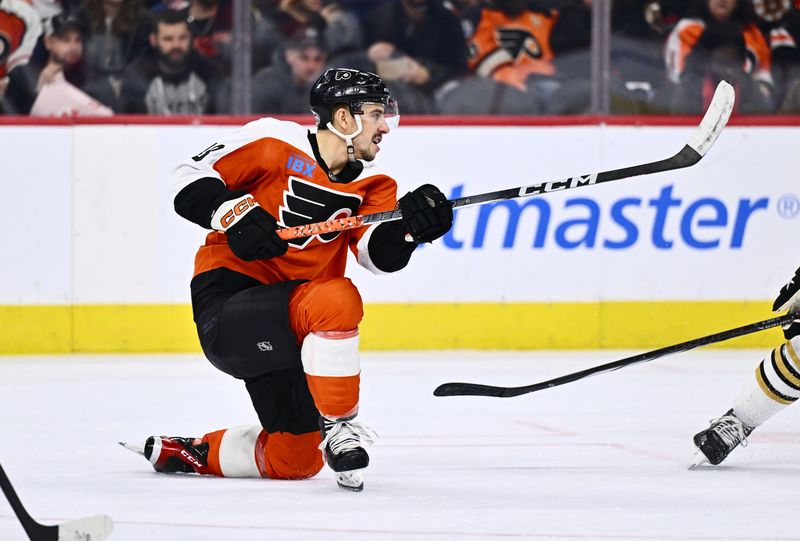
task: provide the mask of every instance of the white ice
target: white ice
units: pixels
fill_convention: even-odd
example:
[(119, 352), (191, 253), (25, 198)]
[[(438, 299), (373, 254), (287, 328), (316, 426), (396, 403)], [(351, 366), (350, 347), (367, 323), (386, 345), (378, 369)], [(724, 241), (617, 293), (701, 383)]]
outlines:
[[(361, 420), (379, 432), (362, 494), (338, 490), (329, 470), (308, 481), (280, 481), (155, 474), (148, 462), (116, 445), (119, 440), (141, 440), (152, 434), (195, 436), (223, 427), (256, 422), (244, 385), (216, 371), (199, 355), (0, 357), (0, 461), (32, 516), (47, 525), (96, 514), (109, 514), (117, 524), (110, 540), (266, 540), (385, 541), (556, 540), (800, 540), (800, 410), (789, 407), (754, 433), (747, 447), (737, 449), (721, 467), (687, 471), (693, 452), (691, 436), (728, 408), (735, 394), (766, 351), (707, 350), (674, 356), (508, 400), (480, 397), (434, 398), (431, 391), (446, 380), (516, 385), (533, 383), (626, 356), (632, 352), (402, 353), (363, 355)], [(0, 541), (25, 540), (25, 535), (4, 498), (0, 502)]]

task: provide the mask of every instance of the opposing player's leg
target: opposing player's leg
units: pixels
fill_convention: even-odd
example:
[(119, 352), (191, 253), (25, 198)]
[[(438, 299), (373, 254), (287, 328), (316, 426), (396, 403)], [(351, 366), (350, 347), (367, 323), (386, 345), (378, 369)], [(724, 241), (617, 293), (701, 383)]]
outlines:
[(698, 465), (707, 461), (713, 465), (721, 463), (735, 447), (743, 443), (752, 431), (780, 411), (800, 398), (800, 337), (795, 337), (776, 348), (766, 358), (761, 361), (736, 398), (731, 409), (719, 418), (712, 420), (709, 427), (694, 436), (694, 442), (698, 449), (698, 454), (693, 465)]
[(301, 358), (311, 396), (320, 414), (320, 424), (324, 438), (321, 447), (327, 464), (336, 472), (339, 485), (350, 490), (359, 491), (364, 487), (361, 471), (369, 465), (369, 457), (363, 446), (372, 443), (375, 435), (369, 428), (353, 420), (358, 412), (359, 400), (360, 370), (358, 350), (358, 326), (363, 316), (362, 302), (358, 291), (347, 278), (332, 278), (312, 281), (300, 285), (292, 291), (289, 301), (290, 322), (295, 335), (302, 341)]
[[(784, 327), (784, 337), (788, 341), (774, 349), (756, 368), (753, 377), (749, 379), (735, 400), (731, 409), (718, 419), (712, 420), (709, 428), (700, 432), (694, 436), (694, 442), (699, 450), (691, 467), (707, 462), (713, 465), (719, 464), (740, 444), (746, 444), (746, 439), (752, 431), (780, 411), (800, 399), (800, 323), (796, 322)], [(773, 304), (773, 311), (797, 312), (800, 308), (800, 268), (791, 279), (783, 286)]]

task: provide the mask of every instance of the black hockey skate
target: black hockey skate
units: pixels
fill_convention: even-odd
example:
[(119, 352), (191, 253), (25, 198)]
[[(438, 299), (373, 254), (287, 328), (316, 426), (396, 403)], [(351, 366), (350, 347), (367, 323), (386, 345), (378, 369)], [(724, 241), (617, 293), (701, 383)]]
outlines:
[(698, 449), (694, 462), (690, 467), (690, 470), (706, 462), (712, 465), (718, 465), (740, 444), (746, 447), (746, 439), (755, 428), (746, 425), (735, 415), (732, 409), (719, 418), (710, 421), (710, 427), (696, 434), (693, 439), (695, 445)]
[(143, 456), (148, 460), (156, 471), (162, 473), (198, 473), (203, 474), (208, 473), (208, 465), (207, 458), (209, 450), (209, 445), (194, 438), (152, 436), (147, 438), (144, 444), (119, 442), (125, 448)]
[(369, 465), (369, 457), (362, 445), (369, 445), (373, 443), (376, 436), (375, 432), (362, 424), (352, 421), (343, 421), (335, 422), (321, 417), (320, 422), (323, 440), (320, 445), (325, 461), (332, 470), (337, 473), (337, 484), (344, 489), (354, 491), (362, 491), (364, 485), (361, 471)]

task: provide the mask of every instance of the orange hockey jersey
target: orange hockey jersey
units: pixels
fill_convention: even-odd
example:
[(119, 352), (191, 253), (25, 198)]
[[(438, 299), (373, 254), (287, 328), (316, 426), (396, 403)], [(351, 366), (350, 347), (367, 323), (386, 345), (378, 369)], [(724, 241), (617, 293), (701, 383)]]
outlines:
[(13, 68), (27, 63), (42, 32), (41, 19), (31, 4), (23, 0), (0, 0), (0, 78), (6, 77)]
[[(672, 31), (666, 42), (664, 51), (667, 74), (671, 82), (678, 83), (684, 71), (686, 64), (686, 59), (697, 44), (705, 28), (705, 24), (702, 19), (686, 19), (680, 20)], [(760, 31), (755, 25), (749, 24), (743, 29), (743, 36), (748, 57), (743, 68), (745, 72), (751, 75), (754, 80), (771, 85), (773, 84), (771, 72), (771, 54), (769, 46)]]
[(550, 37), (557, 18), (557, 12), (544, 13), (525, 11), (513, 18), (499, 10), (483, 9), (474, 33), (468, 42), (469, 68), (482, 77), (491, 77), (524, 90), (526, 78), (531, 74), (552, 75), (556, 72), (552, 63), (553, 55), (550, 43)]
[[(204, 178), (217, 178), (230, 190), (244, 190), (250, 193), (263, 209), (275, 217), (280, 226), (287, 227), (353, 215), (381, 212), (394, 209), (396, 204), (396, 182), (375, 166), (365, 167), (359, 177), (348, 183), (333, 183), (314, 157), (307, 129), (295, 123), (265, 118), (250, 123), (179, 165), (173, 173), (173, 190), (175, 195), (191, 183)], [(208, 234), (204, 245), (200, 247), (195, 260), (195, 275), (222, 267), (250, 276), (266, 284), (293, 279), (311, 279), (344, 276), (348, 249), (352, 251), (361, 265), (377, 274), (383, 273), (371, 261), (368, 248), (369, 237), (376, 226), (289, 240), (289, 249), (285, 255), (267, 260), (243, 261), (230, 250), (224, 233), (215, 231)]]

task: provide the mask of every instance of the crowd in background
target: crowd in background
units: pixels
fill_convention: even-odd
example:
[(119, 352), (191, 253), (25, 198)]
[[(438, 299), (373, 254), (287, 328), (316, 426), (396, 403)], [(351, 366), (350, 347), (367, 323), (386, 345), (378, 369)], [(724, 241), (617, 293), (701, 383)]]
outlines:
[[(250, 112), (257, 114), (307, 114), (309, 86), (327, 66), (346, 66), (379, 73), (395, 95), (404, 114), (590, 114), (592, 0), (253, 0), (250, 6), (252, 74)], [(5, 114), (50, 116), (132, 114), (176, 115), (225, 114), (232, 110), (233, 0), (0, 0), (0, 110)], [(800, 0), (613, 0), (609, 94), (612, 114), (697, 114), (706, 108), (718, 80), (726, 79), (736, 86), (738, 114), (800, 114)]]

